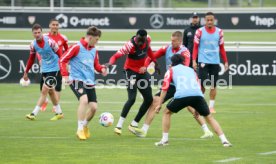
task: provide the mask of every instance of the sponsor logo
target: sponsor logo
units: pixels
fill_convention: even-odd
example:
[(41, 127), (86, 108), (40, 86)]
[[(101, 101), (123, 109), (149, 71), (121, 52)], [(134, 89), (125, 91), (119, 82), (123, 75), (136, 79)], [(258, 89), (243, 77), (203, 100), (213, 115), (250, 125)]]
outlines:
[(0, 80), (5, 79), (11, 72), (12, 65), (10, 59), (5, 55), (1, 53), (0, 54)]
[(7, 16), (7, 17), (0, 18), (0, 22), (2, 22), (4, 24), (16, 24), (17, 20), (16, 22), (16, 17), (11, 16)]
[(234, 26), (238, 25), (239, 21), (239, 17), (233, 17), (232, 16), (231, 21)]
[(135, 17), (129, 17), (129, 22), (131, 26), (132, 24), (132, 26), (136, 24), (137, 20), (137, 18)]
[(162, 15), (158, 14), (155, 14), (151, 16), (149, 21), (150, 21), (151, 28), (152, 27), (157, 29), (163, 27), (164, 23), (164, 19)]
[(110, 19), (108, 17), (100, 18), (80, 18), (76, 16), (73, 16), (69, 17), (63, 14), (60, 14), (56, 16), (56, 19), (59, 20), (61, 29), (62, 28), (65, 28), (69, 26), (67, 25), (70, 25), (74, 27), (81, 26), (81, 27), (84, 26), (86, 27), (91, 26), (110, 26)]
[(167, 17), (166, 22), (167, 25), (176, 26), (189, 26), (191, 22), (191, 19), (177, 19), (173, 17)]
[(34, 24), (34, 23), (36, 19), (36, 17), (34, 16), (28, 16), (28, 20), (29, 24), (32, 24), (30, 25)]
[(274, 25), (276, 21), (275, 20), (273, 17), (264, 17), (262, 18), (258, 16), (253, 15), (251, 16), (250, 17), (250, 21), (255, 23), (256, 26), (265, 26), (269, 28), (270, 27)]

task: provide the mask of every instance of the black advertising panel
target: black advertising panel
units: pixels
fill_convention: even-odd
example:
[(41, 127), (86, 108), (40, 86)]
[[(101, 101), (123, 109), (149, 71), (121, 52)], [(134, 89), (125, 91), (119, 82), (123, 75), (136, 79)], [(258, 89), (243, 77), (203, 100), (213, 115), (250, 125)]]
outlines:
[[(49, 13), (39, 13), (17, 12), (0, 12), (0, 28), (30, 28), (35, 23), (41, 24), (44, 28), (48, 28), (48, 24), (51, 18), (55, 18), (59, 20), (61, 28), (75, 29), (86, 28), (92, 25), (97, 26), (102, 29), (136, 29), (140, 28), (153, 29), (184, 29), (190, 25), (190, 18), (191, 14), (183, 13), (137, 13), (57, 13), (53, 12)], [(216, 19), (216, 25), (223, 29), (246, 29), (250, 30), (257, 29), (276, 29), (276, 12), (274, 13), (218, 13), (215, 15)], [(198, 15), (201, 17), (201, 24), (205, 24), (204, 19), (204, 13)]]
[[(226, 80), (227, 84), (234, 85), (276, 85), (276, 63), (275, 52), (228, 52), (229, 66), (229, 70), (225, 73), (223, 73), (223, 65), (221, 64), (221, 74), (220, 78)], [(0, 50), (0, 83), (19, 83), (20, 78), (23, 76), (24, 69), (25, 69), (29, 54), (29, 50)], [(110, 69), (108, 77), (103, 77), (100, 75), (96, 75), (97, 79), (102, 79), (101, 84), (106, 83), (106, 81), (111, 79), (111, 84), (115, 84), (119, 80), (125, 78), (123, 67), (124, 62), (126, 58), (121, 58)], [(39, 82), (40, 76), (40, 65), (36, 62), (31, 69), (29, 73), (29, 77), (33, 83)], [(99, 51), (100, 62), (104, 63), (108, 62), (110, 57), (116, 52), (114, 51)], [(157, 61), (161, 67), (161, 76), (154, 74), (155, 78), (161, 80), (165, 72), (165, 60), (166, 59), (162, 58)]]

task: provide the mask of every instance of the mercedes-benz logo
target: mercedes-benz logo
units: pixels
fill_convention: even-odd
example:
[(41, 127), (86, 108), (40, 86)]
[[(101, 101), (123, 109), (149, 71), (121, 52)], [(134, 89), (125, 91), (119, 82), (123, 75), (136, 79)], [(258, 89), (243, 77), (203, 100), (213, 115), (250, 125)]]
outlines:
[(0, 80), (4, 79), (10, 74), (12, 66), (11, 63), (10, 59), (5, 55), (1, 53), (0, 54)]
[(161, 28), (164, 24), (164, 19), (162, 15), (159, 14), (155, 14), (151, 16), (150, 19), (150, 25), (154, 28)]

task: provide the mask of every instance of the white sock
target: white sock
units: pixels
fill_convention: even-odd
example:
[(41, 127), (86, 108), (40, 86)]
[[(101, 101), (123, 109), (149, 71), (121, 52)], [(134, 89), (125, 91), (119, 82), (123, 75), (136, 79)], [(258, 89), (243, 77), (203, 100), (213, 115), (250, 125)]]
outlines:
[(214, 108), (215, 100), (210, 100), (209, 103), (209, 108)]
[(39, 106), (35, 106), (35, 107), (32, 113), (36, 116), (40, 110), (41, 107)]
[(138, 127), (138, 123), (137, 122), (133, 120), (131, 123), (131, 127), (132, 126)]
[(88, 121), (86, 120), (87, 119), (83, 120), (83, 126), (87, 126), (88, 125)]
[(163, 132), (162, 138), (161, 141), (163, 142), (167, 142), (168, 140), (168, 135), (170, 134), (166, 133)]
[(220, 135), (219, 137), (222, 143), (227, 142), (229, 142), (226, 138), (224, 134)]
[(125, 118), (121, 117), (120, 117), (116, 127), (121, 128), (122, 128)]
[(145, 124), (144, 123), (142, 129), (146, 134), (148, 130), (149, 129), (149, 125)]
[(57, 114), (61, 114), (62, 112), (61, 108), (59, 104), (58, 103), (55, 107), (55, 111)]
[(203, 124), (202, 127), (203, 131), (206, 132), (210, 131), (207, 125), (208, 124)]
[(81, 130), (83, 130), (83, 121), (79, 120), (78, 121), (78, 131)]

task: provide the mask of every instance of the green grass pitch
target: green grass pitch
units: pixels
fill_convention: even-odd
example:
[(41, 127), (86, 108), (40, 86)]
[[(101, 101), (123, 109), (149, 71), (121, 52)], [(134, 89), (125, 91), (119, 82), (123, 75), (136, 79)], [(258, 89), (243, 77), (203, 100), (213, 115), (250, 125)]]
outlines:
[[(91, 138), (85, 141), (79, 141), (75, 136), (77, 126), (76, 115), (76, 110), (78, 103), (71, 90), (67, 87), (62, 93), (61, 105), (66, 118), (52, 123), (49, 119), (53, 116), (50, 103), (46, 112), (40, 112), (36, 121), (30, 121), (25, 119), (24, 115), (31, 112), (39, 96), (39, 86), (36, 84), (32, 84), (24, 89), (17, 84), (0, 84), (0, 163), (67, 163), (90, 163), (140, 163), (212, 163), (222, 160), (236, 158), (241, 158), (230, 163), (248, 163), (252, 164), (275, 163), (276, 159), (276, 137), (275, 100), (276, 88), (269, 86), (266, 87), (248, 86), (239, 87), (234, 85), (233, 89), (219, 90), (216, 103), (216, 107), (217, 113), (215, 117), (220, 123), (223, 128), (225, 133), (234, 146), (231, 148), (223, 148), (217, 136), (212, 139), (202, 140), (198, 138), (202, 135), (202, 131), (189, 113), (185, 109), (172, 116), (172, 122), (170, 134), (170, 145), (166, 147), (155, 147), (153, 143), (160, 140), (162, 131), (161, 128), (161, 113), (157, 116), (149, 130), (148, 136), (144, 139), (138, 138), (128, 132), (127, 127), (134, 117), (142, 100), (138, 95), (135, 105), (132, 108), (125, 122), (122, 136), (118, 136), (114, 135), (113, 130), (114, 126), (106, 128), (99, 125), (98, 120), (100, 113), (105, 112), (110, 112), (115, 116), (115, 125), (118, 119), (123, 105), (126, 99), (126, 91), (123, 89), (97, 89), (98, 104), (99, 108), (95, 117), (89, 125), (92, 134)], [(264, 156), (258, 153), (273, 152)]]

